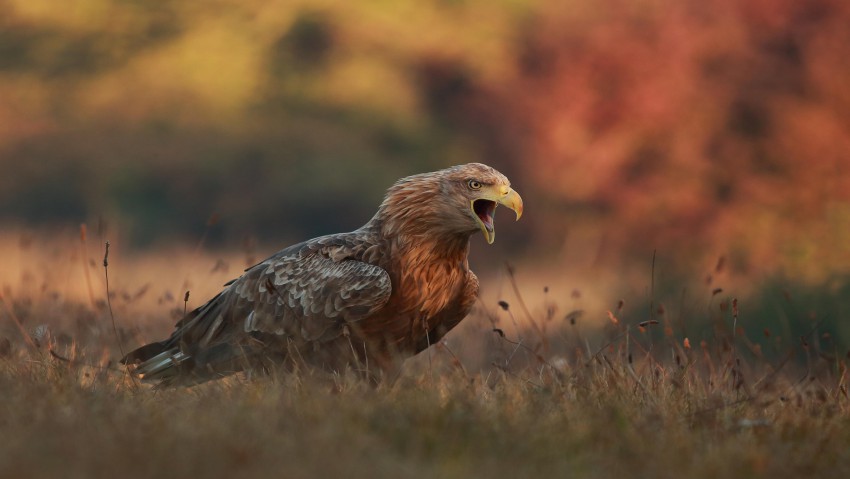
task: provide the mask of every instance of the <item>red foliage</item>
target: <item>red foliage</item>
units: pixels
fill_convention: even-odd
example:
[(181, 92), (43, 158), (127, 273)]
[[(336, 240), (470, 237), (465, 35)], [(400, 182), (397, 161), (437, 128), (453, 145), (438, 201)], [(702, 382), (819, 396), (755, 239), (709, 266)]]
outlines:
[[(782, 253), (784, 240), (808, 241), (831, 233), (825, 217), (850, 202), (850, 67), (850, 4), (842, 0), (784, 1), (765, 0), (702, 2), (659, 1), (639, 3), (612, 1), (578, 10), (574, 3), (552, 4), (529, 23), (519, 49), (516, 74), (494, 94), (494, 109), (499, 109), (499, 141), (521, 144), (516, 158), (531, 167), (521, 169), (553, 205), (544, 227), (563, 223), (564, 214), (602, 216), (610, 246), (645, 250), (650, 245), (676, 251), (741, 249), (758, 253), (751, 261), (769, 260)], [(732, 267), (747, 267), (734, 254)]]

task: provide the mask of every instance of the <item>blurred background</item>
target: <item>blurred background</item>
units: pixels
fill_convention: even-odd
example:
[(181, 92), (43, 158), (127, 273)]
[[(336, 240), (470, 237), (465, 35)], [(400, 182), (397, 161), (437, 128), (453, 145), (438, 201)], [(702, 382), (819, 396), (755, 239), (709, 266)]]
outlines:
[[(103, 239), (110, 239), (124, 262), (115, 264), (117, 284), (135, 294), (150, 286), (153, 298), (181, 297), (186, 286), (214, 289), (249, 263), (303, 238), (356, 228), (370, 218), (388, 185), (402, 176), (472, 161), (488, 163), (506, 173), (526, 200), (526, 215), (518, 224), (500, 210), (496, 245), (474, 239), (473, 266), (489, 279), (484, 288), (494, 298), (510, 293), (503, 265), (513, 263), (530, 309), (538, 311), (548, 298), (582, 308), (594, 322), (623, 297), (641, 321), (661, 302), (681, 317), (741, 298), (742, 324), (756, 332), (780, 325), (791, 337), (823, 319), (833, 333), (849, 338), (847, 305), (850, 295), (850, 4), (845, 0), (599, 0), (407, 0), (321, 1), (216, 0), (206, 1), (81, 0), (59, 7), (53, 0), (0, 0), (0, 258), (6, 266), (0, 277), (7, 295), (29, 290), (68, 299), (99, 296)], [(88, 241), (80, 242), (80, 224), (87, 225)], [(57, 257), (67, 263), (58, 282)]]

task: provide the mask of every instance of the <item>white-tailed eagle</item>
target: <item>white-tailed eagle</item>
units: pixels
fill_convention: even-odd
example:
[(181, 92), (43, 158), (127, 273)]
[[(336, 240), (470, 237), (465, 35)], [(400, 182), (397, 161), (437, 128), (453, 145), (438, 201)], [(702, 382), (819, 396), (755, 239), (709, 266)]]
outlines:
[(285, 248), (225, 285), (221, 292), (178, 322), (170, 338), (140, 347), (122, 359), (144, 381), (166, 385), (193, 384), (243, 371), (268, 369), (299, 363), (338, 372), (348, 367), (373, 375), (391, 370), (402, 360), (436, 343), (469, 313), (478, 294), (479, 282), (467, 262), (470, 236), (481, 230), (489, 244), (494, 241), (494, 212), (500, 204), (512, 209), (519, 220), (524, 204), (505, 176), (487, 165), (473, 163), (403, 178), (390, 187), (376, 214), (362, 227), (352, 232), (323, 236)]

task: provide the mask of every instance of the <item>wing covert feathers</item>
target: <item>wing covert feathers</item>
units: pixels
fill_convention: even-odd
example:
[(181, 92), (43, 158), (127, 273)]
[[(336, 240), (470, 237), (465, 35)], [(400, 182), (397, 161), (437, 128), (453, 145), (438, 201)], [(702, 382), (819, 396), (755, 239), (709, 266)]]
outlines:
[(299, 336), (306, 340), (318, 340), (329, 335), (334, 337), (339, 334), (343, 323), (358, 321), (374, 313), (386, 304), (391, 294), (392, 288), (389, 275), (383, 268), (357, 260), (345, 259), (335, 260), (318, 251), (305, 255), (288, 255), (274, 258), (249, 271), (242, 279), (231, 286), (236, 310), (250, 310), (250, 314), (246, 315), (243, 330), (247, 332), (255, 331), (280, 335)]

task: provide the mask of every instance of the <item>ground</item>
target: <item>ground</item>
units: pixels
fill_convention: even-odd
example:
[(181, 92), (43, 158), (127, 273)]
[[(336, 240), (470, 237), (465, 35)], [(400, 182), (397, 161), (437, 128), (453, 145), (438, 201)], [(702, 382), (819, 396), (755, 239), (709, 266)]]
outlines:
[[(0, 477), (31, 478), (54, 477), (341, 477), (691, 477), (850, 477), (850, 400), (847, 393), (847, 356), (815, 322), (809, 334), (787, 340), (766, 329), (760, 338), (749, 338), (740, 325), (737, 300), (713, 292), (709, 312), (674, 313), (659, 307), (647, 321), (621, 303), (609, 312), (580, 311), (581, 293), (552, 286), (536, 296), (510, 274), (498, 288), (485, 278), (485, 291), (503, 291), (500, 301), (486, 295), (467, 319), (441, 343), (407, 362), (401, 376), (376, 387), (345, 371), (335, 374), (304, 370), (259, 377), (236, 376), (190, 388), (158, 390), (133, 380), (117, 362), (123, 351), (166, 334), (185, 308), (199, 304), (239, 267), (240, 258), (163, 252), (133, 259), (114, 249), (107, 270), (99, 259), (80, 260), (77, 247), (66, 242), (55, 248), (39, 244), (8, 255), (0, 304)], [(183, 287), (193, 289), (187, 303)], [(108, 304), (105, 273), (110, 275)], [(170, 269), (192, 273), (167, 274)]]
[[(72, 360), (44, 349), (13, 348), (0, 362), (0, 390), (4, 391), (0, 418), (4, 439), (0, 452), (0, 477), (179, 477), (707, 477), (847, 477), (850, 472), (850, 410), (844, 383), (844, 366), (791, 380), (790, 374), (767, 365), (748, 365), (743, 380), (709, 348), (697, 354), (687, 350), (679, 365), (658, 363), (648, 357), (631, 362), (613, 344), (592, 357), (580, 354), (572, 359), (540, 357), (508, 342), (490, 370), (469, 371), (444, 350), (434, 351), (430, 362), (418, 357), (398, 381), (375, 388), (348, 374), (333, 376), (305, 371), (258, 378), (236, 377), (187, 389), (155, 390), (130, 380), (113, 362), (80, 354)], [(708, 361), (714, 361), (715, 373), (708, 372)]]

